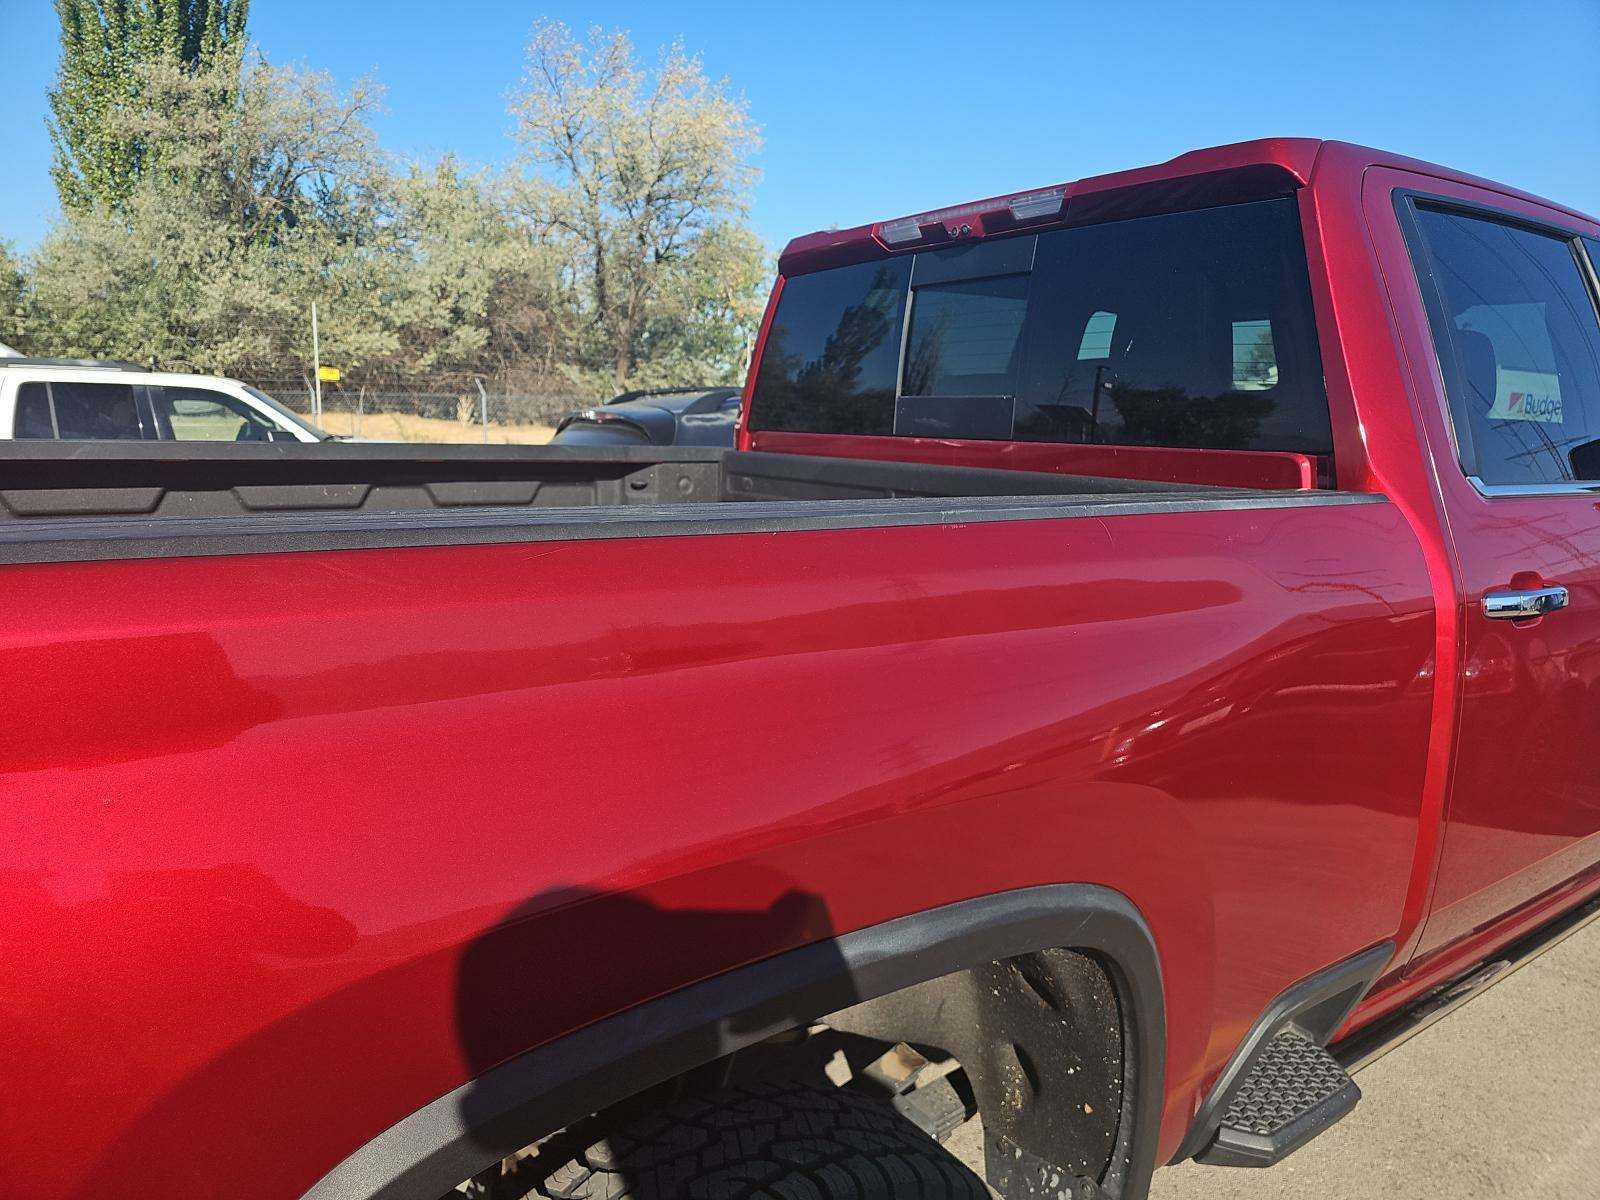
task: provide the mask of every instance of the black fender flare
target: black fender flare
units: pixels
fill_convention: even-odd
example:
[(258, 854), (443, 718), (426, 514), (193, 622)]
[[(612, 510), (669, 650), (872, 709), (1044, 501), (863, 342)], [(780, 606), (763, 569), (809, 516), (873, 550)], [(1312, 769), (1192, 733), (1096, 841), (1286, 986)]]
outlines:
[(1164, 1090), (1166, 1019), (1160, 960), (1153, 934), (1137, 908), (1121, 893), (1096, 885), (1055, 883), (964, 900), (829, 938), (702, 981), (590, 1025), (509, 1060), (417, 1110), (349, 1155), (304, 1194), (304, 1200), (433, 1200), (536, 1138), (717, 1058), (828, 1013), (987, 962), (1051, 948), (1091, 951), (1109, 968), (1117, 984), (1138, 1069), (1119, 1192), (1125, 1200), (1143, 1197), (1155, 1165)]

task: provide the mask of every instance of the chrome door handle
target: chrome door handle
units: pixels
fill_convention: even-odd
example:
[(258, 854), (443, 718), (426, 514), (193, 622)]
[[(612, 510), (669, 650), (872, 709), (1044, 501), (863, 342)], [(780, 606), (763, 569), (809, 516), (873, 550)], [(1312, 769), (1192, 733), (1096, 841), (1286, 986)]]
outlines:
[(1560, 585), (1535, 589), (1517, 590), (1485, 593), (1482, 600), (1483, 613), (1487, 618), (1505, 620), (1527, 619), (1544, 615), (1566, 608), (1569, 602), (1568, 590)]

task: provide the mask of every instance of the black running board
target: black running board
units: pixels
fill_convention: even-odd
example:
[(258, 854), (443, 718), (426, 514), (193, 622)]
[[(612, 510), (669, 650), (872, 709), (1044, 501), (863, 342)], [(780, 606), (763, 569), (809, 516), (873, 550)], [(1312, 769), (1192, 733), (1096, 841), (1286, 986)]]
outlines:
[(1324, 1048), (1393, 958), (1394, 943), (1383, 942), (1292, 987), (1277, 998), (1258, 1019), (1202, 1103), (1174, 1162), (1190, 1158), (1212, 1165), (1271, 1166), (1345, 1116), (1360, 1098), (1360, 1092), (1342, 1065)]
[(1284, 992), (1258, 1020), (1203, 1102), (1173, 1163), (1190, 1158), (1213, 1165), (1266, 1166), (1278, 1162), (1346, 1115), (1361, 1097), (1351, 1075), (1600, 918), (1600, 895), (1561, 914), (1500, 950), (1491, 960), (1329, 1047), (1328, 1043), (1391, 960), (1394, 946), (1384, 943)]
[(1278, 1163), (1352, 1111), (1361, 1096), (1360, 1090), (1337, 1060), (1323, 1047), (1291, 1026), (1270, 1038), (1253, 1061), (1249, 1071), (1223, 1113), (1214, 1140), (1196, 1156), (1196, 1161), (1210, 1165), (1245, 1167), (1268, 1167)]

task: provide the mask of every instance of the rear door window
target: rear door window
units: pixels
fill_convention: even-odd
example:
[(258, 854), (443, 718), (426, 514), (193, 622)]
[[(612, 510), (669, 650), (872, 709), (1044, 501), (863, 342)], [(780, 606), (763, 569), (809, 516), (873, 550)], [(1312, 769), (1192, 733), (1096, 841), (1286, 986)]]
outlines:
[(15, 431), (18, 438), (57, 438), (65, 440), (141, 440), (147, 436), (135, 387), (129, 384), (70, 381), (27, 382), (19, 388)]
[(900, 258), (815, 272), (786, 281), (763, 351), (753, 398), (752, 420), (759, 428), (778, 431), (887, 435), (893, 431), (897, 376), (911, 259)]
[(1483, 482), (1495, 485), (1541, 485), (1600, 480), (1600, 323), (1575, 239), (1471, 213), (1421, 203), (1414, 208), (1418, 244), (1412, 249), (1425, 295), (1463, 468)]

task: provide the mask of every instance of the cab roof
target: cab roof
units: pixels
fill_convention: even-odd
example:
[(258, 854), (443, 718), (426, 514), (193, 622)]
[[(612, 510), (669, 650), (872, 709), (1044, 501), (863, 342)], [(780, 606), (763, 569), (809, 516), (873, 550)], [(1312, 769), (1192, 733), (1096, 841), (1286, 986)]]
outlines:
[(780, 257), (779, 272), (785, 276), (947, 244), (957, 240), (993, 236), (1290, 195), (1323, 173), (1359, 173), (1372, 166), (1391, 167), (1485, 188), (1543, 205), (1584, 220), (1593, 220), (1581, 212), (1497, 183), (1404, 156), (1348, 143), (1308, 138), (1265, 138), (1187, 152), (1162, 163), (1078, 180), (840, 230), (820, 231), (792, 239)]

